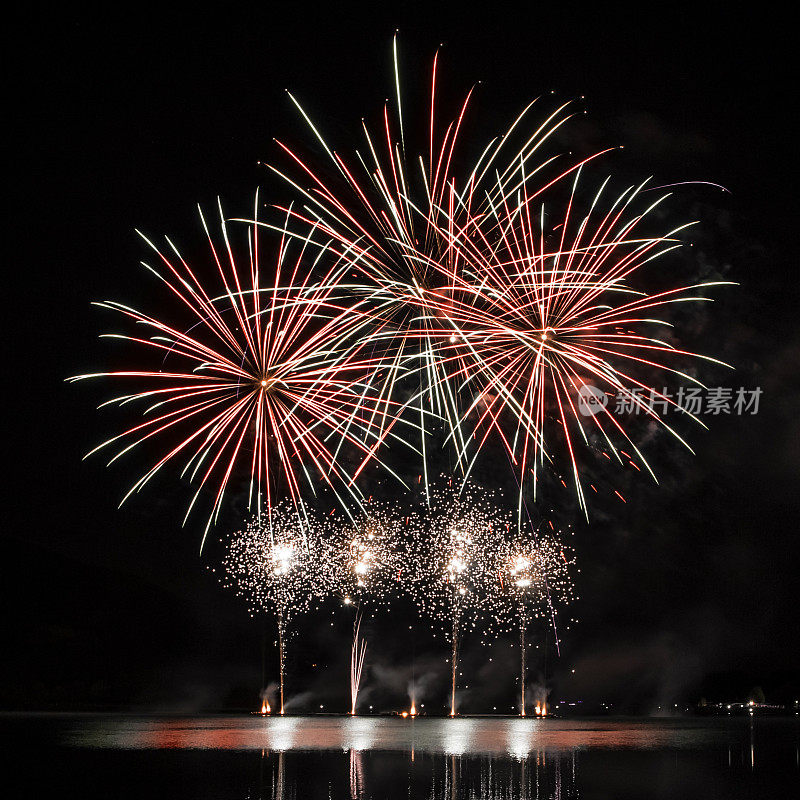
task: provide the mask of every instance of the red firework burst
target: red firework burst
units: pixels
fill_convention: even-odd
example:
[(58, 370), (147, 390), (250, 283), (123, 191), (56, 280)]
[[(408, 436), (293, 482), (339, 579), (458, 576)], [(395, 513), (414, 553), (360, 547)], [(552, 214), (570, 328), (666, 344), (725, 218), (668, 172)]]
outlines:
[[(163, 455), (134, 483), (123, 500), (146, 485), (165, 465), (181, 459), (182, 473), (198, 483), (186, 516), (205, 486), (213, 491), (213, 506), (206, 529), (216, 517), (238, 465), (249, 477), (248, 505), (272, 507), (274, 495), (287, 495), (300, 504), (302, 483), (313, 485), (320, 479), (357, 497), (354, 480), (392, 430), (396, 418), (380, 382), (392, 378), (368, 352), (364, 330), (373, 323), (363, 301), (338, 299), (336, 272), (314, 274), (314, 269), (304, 267), (305, 248), (280, 239), (273, 276), (265, 289), (259, 263), (262, 252), (257, 218), (248, 228), (246, 266), (238, 264), (220, 205), (222, 248), (216, 244), (200, 211), (220, 292), (216, 297), (168, 239), (169, 250), (164, 252), (146, 239), (159, 258), (159, 267), (150, 267), (181, 307), (189, 325), (171, 323), (110, 300), (96, 304), (144, 327), (150, 335), (110, 334), (150, 354), (151, 367), (81, 375), (70, 380), (104, 377), (135, 380), (137, 390), (104, 403), (145, 403), (144, 420), (105, 442), (92, 452), (115, 444), (119, 448), (110, 462), (148, 441), (164, 448)], [(357, 466), (348, 472), (338, 457), (345, 446), (356, 455)], [(323, 252), (315, 252), (317, 263)]]

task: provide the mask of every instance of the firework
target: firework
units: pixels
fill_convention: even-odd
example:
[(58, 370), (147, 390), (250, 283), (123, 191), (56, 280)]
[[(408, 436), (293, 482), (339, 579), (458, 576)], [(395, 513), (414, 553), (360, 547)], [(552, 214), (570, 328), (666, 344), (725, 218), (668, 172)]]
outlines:
[(349, 514), (329, 521), (326, 543), (326, 557), (335, 576), (336, 591), (347, 605), (362, 606), (374, 606), (389, 602), (395, 593), (399, 571), (402, 567), (403, 552), (402, 541), (404, 534), (403, 518), (387, 504), (370, 499), (364, 505), (363, 510), (352, 509)]
[(656, 422), (689, 447), (663, 417), (668, 407), (682, 410), (668, 390), (655, 388), (655, 376), (680, 377), (701, 386), (698, 380), (677, 368), (682, 359), (693, 358), (721, 364), (718, 360), (682, 350), (652, 331), (672, 325), (654, 316), (671, 304), (707, 300), (701, 292), (713, 283), (672, 288), (653, 294), (635, 281), (644, 266), (678, 246), (684, 226), (662, 233), (648, 233), (647, 224), (665, 198), (640, 206), (644, 183), (607, 202), (608, 182), (591, 198), (585, 212), (579, 212), (577, 174), (562, 215), (549, 215), (543, 205), (537, 215), (525, 187), (452, 235), (451, 246), (460, 253), (464, 283), (458, 298), (451, 298), (436, 316), (451, 324), (440, 331), (451, 336), (440, 348), (440, 358), (451, 363), (461, 392), (470, 398), (459, 424), (468, 429), (463, 438), (481, 444), (495, 432), (515, 467), (519, 484), (518, 525), (523, 519), (522, 499), (525, 482), (532, 479), (535, 493), (538, 472), (546, 462), (556, 463), (551, 454), (554, 438), (566, 454), (580, 506), (587, 510), (579, 466), (578, 443), (606, 452), (619, 463), (628, 462), (656, 476), (616, 410), (627, 406), (631, 413)]
[(355, 620), (353, 630), (353, 642), (351, 652), (350, 686), (351, 692), (351, 715), (355, 715), (356, 711), (357, 701), (363, 669), (367, 646), (366, 640), (360, 637), (360, 630), (362, 615), (358, 613)]
[[(463, 254), (452, 243), (457, 233), (522, 186), (529, 186), (532, 198), (572, 173), (583, 162), (564, 164), (564, 158), (544, 154), (544, 146), (573, 113), (570, 102), (554, 108), (531, 131), (527, 125), (535, 101), (527, 105), (504, 133), (489, 141), (472, 167), (461, 170), (458, 149), (473, 94), (470, 90), (453, 119), (439, 123), (438, 54), (433, 63), (429, 104), (423, 113), (425, 152), (416, 156), (407, 146), (396, 39), (394, 43), (395, 104), (385, 103), (378, 133), (363, 124), (365, 154), (358, 152), (351, 164), (330, 146), (297, 99), (290, 96), (336, 169), (333, 178), (293, 148), (278, 141), (290, 167), (270, 167), (302, 194), (304, 206), (287, 210), (292, 235), (320, 242), (346, 268), (350, 279), (341, 284), (369, 305), (374, 324), (369, 338), (388, 364), (406, 366), (417, 375), (417, 388), (401, 405), (414, 411), (420, 431), (423, 484), (428, 493), (428, 456), (433, 426), (443, 421), (447, 436), (455, 442), (459, 467), (466, 472), (468, 441), (462, 436), (460, 423), (464, 402), (457, 392), (458, 364), (441, 356), (441, 346), (453, 336), (447, 313), (448, 305), (470, 289), (463, 274)], [(394, 381), (383, 384), (387, 392), (397, 392), (398, 384)]]
[(491, 584), (489, 603), (492, 608), (490, 627), (494, 632), (511, 630), (514, 626), (518, 628), (521, 652), (520, 660), (521, 716), (525, 717), (526, 665), (526, 633), (532, 620), (539, 618), (544, 620), (547, 626), (552, 627), (556, 642), (556, 649), (560, 650), (556, 620), (558, 611), (573, 600), (573, 586), (569, 572), (575, 561), (571, 552), (556, 535), (545, 533), (541, 528), (536, 531), (518, 530), (504, 543), (498, 558), (500, 573), (499, 580)]
[(421, 612), (443, 627), (451, 647), (451, 691), (450, 714), (455, 716), (459, 652), (462, 636), (476, 625), (499, 578), (497, 563), (503, 548), (504, 537), (511, 528), (511, 514), (498, 505), (493, 495), (469, 483), (460, 490), (451, 483), (443, 488), (433, 486), (431, 490), (431, 505), (409, 524), (407, 569), (411, 575), (406, 585)]
[(290, 623), (295, 616), (304, 613), (331, 593), (333, 582), (331, 572), (324, 557), (325, 525), (302, 514), (288, 501), (275, 505), (270, 514), (264, 512), (256, 516), (241, 530), (231, 535), (226, 542), (226, 552), (223, 561), (223, 585), (230, 587), (246, 600), (252, 614), (262, 611), (274, 614), (277, 623), (280, 679), (280, 714), (284, 713), (284, 693), (287, 637), (291, 634)]
[[(353, 481), (394, 426), (395, 417), (377, 382), (391, 378), (367, 352), (363, 332), (372, 324), (362, 301), (337, 299), (337, 273), (315, 268), (324, 251), (316, 250), (310, 260), (304, 244), (282, 239), (276, 249), (274, 274), (262, 276), (260, 262), (264, 252), (257, 217), (246, 229), (244, 255), (236, 255), (220, 205), (222, 247), (216, 244), (200, 211), (210, 250), (210, 264), (219, 284), (215, 292), (199, 269), (192, 268), (168, 239), (164, 252), (147, 240), (159, 258), (160, 268), (144, 265), (160, 279), (178, 307), (173, 321), (166, 321), (112, 301), (97, 303), (145, 329), (145, 334), (111, 335), (137, 347), (148, 367), (78, 376), (72, 380), (101, 377), (129, 380), (137, 389), (108, 402), (125, 406), (143, 403), (145, 419), (92, 451), (113, 445), (119, 448), (112, 461), (147, 442), (164, 447), (163, 455), (131, 488), (126, 498), (149, 482), (165, 465), (182, 460), (182, 474), (198, 484), (186, 516), (204, 488), (215, 496), (206, 531), (218, 515), (228, 486), (238, 469), (249, 479), (248, 508), (271, 510), (275, 498), (288, 495), (299, 505), (303, 482), (312, 488), (319, 480), (360, 500)], [(339, 456), (346, 447), (353, 470), (345, 469)]]
[(331, 521), (325, 545), (325, 559), (333, 581), (333, 589), (342, 599), (345, 605), (355, 608), (350, 676), (351, 700), (351, 713), (355, 715), (367, 644), (365, 638), (361, 636), (361, 625), (364, 609), (389, 604), (397, 589), (397, 578), (402, 565), (402, 520), (386, 505), (370, 500), (362, 513), (354, 512), (337, 524)]
[[(522, 528), (525, 486), (532, 483), (535, 496), (541, 471), (546, 464), (560, 477), (565, 463), (579, 504), (588, 513), (578, 451), (581, 444), (655, 475), (622, 418), (612, 414), (620, 403), (662, 425), (689, 447), (656, 409), (677, 406), (656, 375), (697, 380), (681, 371), (684, 360), (705, 357), (684, 351), (653, 331), (665, 323), (652, 317), (672, 303), (706, 300), (702, 292), (714, 283), (651, 292), (639, 275), (645, 265), (679, 245), (684, 226), (654, 234), (644, 229), (665, 198), (641, 204), (645, 183), (607, 201), (610, 181), (584, 203), (576, 188), (583, 167), (609, 150), (580, 159), (548, 153), (545, 147), (574, 112), (569, 102), (558, 107), (530, 130), (531, 102), (504, 134), (487, 143), (473, 167), (460, 170), (457, 143), (462, 139), (472, 91), (451, 120), (440, 123), (436, 57), (433, 66), (429, 105), (424, 109), (425, 145), (414, 152), (404, 119), (414, 115), (403, 107), (396, 40), (394, 44), (395, 103), (384, 106), (379, 135), (364, 125), (365, 152), (350, 165), (327, 142), (296, 99), (292, 98), (337, 171), (332, 179), (289, 146), (280, 144), (294, 170), (273, 168), (301, 192), (305, 204), (289, 216), (303, 238), (311, 227), (351, 275), (350, 291), (371, 303), (374, 325), (371, 337), (389, 363), (416, 365), (420, 388), (405, 404), (418, 410), (424, 484), (427, 492), (429, 440), (434, 417), (443, 420), (465, 479), (488, 438), (498, 438), (510, 458), (519, 484), (518, 527)], [(387, 391), (396, 391), (397, 382), (383, 384)], [(593, 412), (583, 415), (581, 403)]]

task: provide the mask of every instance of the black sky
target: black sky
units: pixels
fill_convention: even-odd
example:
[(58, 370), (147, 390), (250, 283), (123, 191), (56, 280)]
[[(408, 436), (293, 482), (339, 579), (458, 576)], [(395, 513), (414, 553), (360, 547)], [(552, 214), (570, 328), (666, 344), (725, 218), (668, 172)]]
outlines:
[[(550, 665), (550, 678), (563, 695), (613, 698), (647, 709), (683, 697), (743, 692), (760, 682), (777, 698), (797, 684), (800, 650), (796, 633), (800, 443), (800, 337), (796, 251), (796, 94), (791, 77), (791, 25), (777, 16), (667, 8), (659, 12), (603, 7), (555, 10), (530, 3), (521, 10), (429, 4), (371, 8), (258, 4), (259, 12), (226, 6), (213, 11), (25, 14), (11, 26), (7, 130), (13, 131), (5, 249), (7, 475), (3, 539), (5, 648), (0, 707), (121, 706), (191, 708), (248, 702), (261, 680), (261, 627), (209, 575), (215, 549), (198, 558), (201, 519), (180, 530), (187, 489), (163, 480), (122, 510), (115, 507), (138, 466), (135, 455), (116, 470), (80, 457), (118, 425), (120, 416), (94, 411), (107, 389), (64, 384), (67, 375), (100, 369), (114, 352), (96, 339), (108, 322), (89, 302), (117, 298), (136, 306), (159, 302), (158, 288), (137, 265), (145, 253), (133, 230), (172, 236), (189, 247), (201, 237), (194, 204), (212, 205), (218, 195), (237, 213), (248, 209), (254, 188), (281, 193), (257, 162), (276, 157), (273, 135), (309, 143), (283, 90), (289, 88), (305, 101), (337, 143), (347, 143), (365, 113), (374, 113), (391, 90), (390, 37), (398, 27), (408, 83), (424, 80), (435, 48), (442, 41), (443, 78), (455, 98), (480, 79), (477, 125), (494, 131), (529, 98), (553, 89), (564, 98), (585, 95), (589, 115), (577, 130), (577, 144), (626, 144), (623, 171), (668, 182), (706, 179), (728, 187), (730, 194), (695, 188), (681, 194), (685, 209), (702, 220), (697, 259), (740, 286), (725, 290), (694, 332), (706, 348), (736, 366), (736, 375), (711, 374), (731, 386), (763, 387), (760, 415), (713, 419), (710, 432), (694, 435), (695, 458), (657, 443), (655, 454), (662, 487), (625, 478), (627, 505), (600, 503), (590, 526), (576, 520), (580, 624), (570, 632), (561, 661)], [(312, 660), (342, 672), (333, 635), (312, 633), (297, 670), (310, 677)], [(391, 625), (377, 622), (375, 661), (396, 662), (404, 648)], [(337, 692), (323, 688), (343, 675), (311, 681), (317, 695), (337, 702)], [(443, 654), (423, 641), (418, 658), (432, 663)], [(477, 667), (483, 656), (475, 648), (467, 653)]]

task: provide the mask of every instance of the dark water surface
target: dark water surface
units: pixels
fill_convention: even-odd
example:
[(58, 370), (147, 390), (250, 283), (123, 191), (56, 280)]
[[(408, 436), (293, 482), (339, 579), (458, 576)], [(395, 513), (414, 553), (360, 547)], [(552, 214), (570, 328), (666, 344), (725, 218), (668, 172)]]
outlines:
[(262, 718), (253, 716), (159, 717), (105, 715), (0, 715), (3, 753), (11, 757), (5, 776), (18, 775), (23, 797), (202, 798), (292, 800), (390, 800), (421, 797), (432, 800), (490, 800), (598, 798), (718, 798), (722, 799), (800, 797), (800, 724), (797, 719), (760, 718), (548, 720), (492, 718), (422, 719), (313, 717)]

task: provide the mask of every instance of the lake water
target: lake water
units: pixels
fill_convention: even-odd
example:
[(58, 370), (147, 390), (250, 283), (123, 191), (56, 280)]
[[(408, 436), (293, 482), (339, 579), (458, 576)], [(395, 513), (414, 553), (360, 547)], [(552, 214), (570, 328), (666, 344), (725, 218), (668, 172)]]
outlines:
[(5, 775), (19, 774), (23, 797), (202, 798), (292, 800), (386, 800), (421, 798), (428, 800), (556, 800), (608, 798), (666, 798), (693, 799), (779, 798), (800, 796), (800, 722), (795, 718), (766, 718), (545, 720), (502, 718), (416, 719), (318, 716), (281, 718), (249, 716), (162, 717), (50, 714), (46, 715), (0, 715), (3, 752), (11, 758)]

